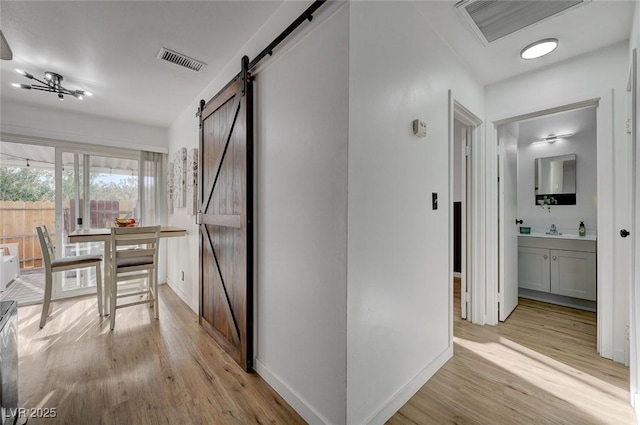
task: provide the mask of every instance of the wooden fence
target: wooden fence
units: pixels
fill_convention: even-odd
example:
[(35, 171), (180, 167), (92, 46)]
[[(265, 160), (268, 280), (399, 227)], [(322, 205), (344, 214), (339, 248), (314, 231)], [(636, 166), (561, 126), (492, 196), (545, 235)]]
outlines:
[[(35, 227), (46, 224), (51, 234), (53, 243), (56, 244), (55, 225), (55, 201), (38, 201), (34, 202), (16, 201), (0, 201), (0, 244), (13, 243), (19, 243), (20, 268), (42, 268), (42, 255)], [(128, 216), (132, 210), (133, 203), (129, 201), (116, 202), (106, 201), (92, 201), (90, 208), (92, 222), (107, 222), (111, 216)], [(68, 200), (63, 205), (63, 215), (65, 228), (73, 230), (75, 226), (75, 215)]]

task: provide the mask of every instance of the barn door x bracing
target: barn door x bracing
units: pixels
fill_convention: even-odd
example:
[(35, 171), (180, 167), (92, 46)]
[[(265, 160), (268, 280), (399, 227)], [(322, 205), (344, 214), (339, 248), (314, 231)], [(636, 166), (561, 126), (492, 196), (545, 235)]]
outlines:
[(198, 216), (200, 257), (199, 263), (200, 303), (199, 322), (238, 364), (247, 371), (252, 370), (252, 314), (253, 302), (252, 295), (253, 255), (252, 236), (253, 208), (252, 95), (251, 80), (249, 74), (241, 74), (229, 86), (213, 98), (206, 107), (202, 102), (200, 113), (201, 118), (199, 168), (199, 212)]

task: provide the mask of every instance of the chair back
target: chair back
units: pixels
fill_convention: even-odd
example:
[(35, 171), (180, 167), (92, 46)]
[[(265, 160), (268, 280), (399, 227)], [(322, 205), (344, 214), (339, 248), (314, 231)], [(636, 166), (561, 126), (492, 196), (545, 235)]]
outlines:
[(133, 271), (147, 269), (151, 266), (157, 265), (158, 249), (160, 233), (160, 226), (147, 226), (145, 227), (115, 227), (111, 228), (111, 243), (112, 263), (119, 272)]
[(42, 225), (37, 227), (36, 228), (45, 266), (50, 267), (51, 263), (55, 259), (54, 246), (51, 240), (51, 238), (46, 225)]

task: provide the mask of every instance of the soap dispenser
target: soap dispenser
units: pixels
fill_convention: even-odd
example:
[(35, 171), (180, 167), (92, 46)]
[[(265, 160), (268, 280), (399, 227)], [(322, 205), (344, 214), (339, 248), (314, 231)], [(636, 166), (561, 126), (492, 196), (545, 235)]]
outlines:
[(581, 221), (579, 227), (579, 236), (584, 237), (586, 234), (586, 229), (583, 221)]

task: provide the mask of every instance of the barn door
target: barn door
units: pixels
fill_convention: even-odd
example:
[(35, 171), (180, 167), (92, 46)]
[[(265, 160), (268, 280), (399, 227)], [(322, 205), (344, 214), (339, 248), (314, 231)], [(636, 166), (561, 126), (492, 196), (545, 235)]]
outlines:
[(241, 75), (206, 105), (202, 102), (200, 113), (201, 121), (200, 136), (199, 211), (198, 215), (200, 256), (199, 263), (200, 304), (199, 322), (237, 363), (248, 372), (252, 369), (252, 324), (253, 319), (252, 278), (253, 274), (252, 217), (253, 203), (252, 100), (251, 79), (247, 73), (244, 79)]

